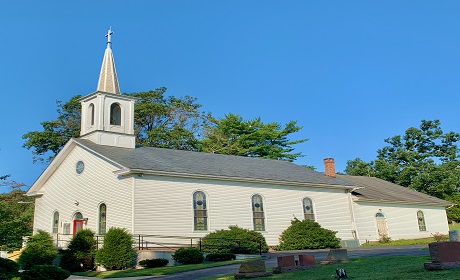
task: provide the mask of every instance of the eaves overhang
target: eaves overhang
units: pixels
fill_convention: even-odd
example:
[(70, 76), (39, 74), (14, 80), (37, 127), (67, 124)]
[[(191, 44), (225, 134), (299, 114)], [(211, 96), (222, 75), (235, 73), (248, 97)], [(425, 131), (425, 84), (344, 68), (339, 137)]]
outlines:
[(139, 169), (121, 169), (113, 172), (119, 176), (142, 175), (164, 176), (167, 177), (178, 177), (182, 178), (199, 179), (215, 180), (224, 181), (241, 182), (250, 183), (259, 183), (281, 185), (287, 186), (323, 188), (330, 189), (351, 190), (357, 187), (355, 186), (347, 186), (327, 184), (313, 183), (300, 182), (271, 180), (254, 178), (250, 178), (232, 177), (211, 175), (183, 173), (162, 171), (149, 170)]
[(410, 205), (436, 206), (441, 207), (451, 207), (457, 204), (452, 203), (448, 203), (432, 202), (421, 202), (415, 201), (411, 202), (409, 201), (387, 200), (371, 199), (367, 199), (359, 198), (355, 200), (354, 201), (354, 202), (359, 203), (368, 203), (389, 204)]
[(139, 98), (134, 97), (126, 95), (110, 93), (101, 91), (97, 91), (82, 97), (77, 100), (78, 101), (80, 102), (92, 99), (101, 94), (108, 96), (110, 96), (116, 98), (116, 99), (129, 100), (135, 101), (139, 99)]

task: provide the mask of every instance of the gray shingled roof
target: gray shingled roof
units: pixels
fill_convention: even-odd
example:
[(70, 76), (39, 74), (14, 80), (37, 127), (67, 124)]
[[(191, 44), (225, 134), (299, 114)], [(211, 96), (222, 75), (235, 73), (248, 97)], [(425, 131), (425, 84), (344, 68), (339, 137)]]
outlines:
[(358, 198), (357, 202), (361, 201), (376, 202), (390, 203), (409, 204), (422, 205), (445, 206), (453, 205), (453, 203), (415, 191), (415, 190), (398, 185), (378, 178), (361, 176), (337, 175), (338, 178), (364, 188), (353, 191), (353, 194)]
[(322, 173), (285, 161), (216, 154), (158, 148), (148, 147), (139, 147), (135, 149), (123, 148), (100, 145), (96, 144), (89, 140), (81, 139), (73, 139), (78, 143), (115, 162), (123, 166), (128, 169), (162, 172), (177, 175), (200, 175), (218, 178), (233, 178), (237, 180), (262, 180), (291, 183), (303, 183), (319, 185), (327, 185), (348, 188), (354, 188), (353, 184), (340, 179), (327, 176)]

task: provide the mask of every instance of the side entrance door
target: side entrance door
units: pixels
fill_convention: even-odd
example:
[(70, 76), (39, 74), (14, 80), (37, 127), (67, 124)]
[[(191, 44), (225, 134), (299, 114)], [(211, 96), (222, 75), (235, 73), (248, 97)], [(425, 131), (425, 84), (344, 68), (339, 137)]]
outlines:
[(377, 231), (378, 231), (379, 238), (387, 238), (389, 237), (388, 232), (388, 227), (386, 218), (384, 214), (379, 212), (380, 213), (377, 213), (375, 218), (376, 218)]
[(83, 229), (83, 223), (84, 223), (82, 214), (79, 212), (78, 212), (74, 215), (73, 226), (73, 235), (75, 236), (78, 231)]

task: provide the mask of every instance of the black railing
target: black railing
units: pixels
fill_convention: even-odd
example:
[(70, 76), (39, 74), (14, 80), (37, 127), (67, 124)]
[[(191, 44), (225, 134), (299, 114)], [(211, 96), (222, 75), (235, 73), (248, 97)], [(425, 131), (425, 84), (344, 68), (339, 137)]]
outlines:
[[(57, 248), (61, 248), (63, 249), (67, 248), (68, 244), (73, 237), (75, 235), (71, 234), (62, 234), (58, 233), (53, 235), (52, 234), (54, 243)], [(95, 237), (96, 241), (96, 246), (98, 250), (99, 248), (103, 243), (104, 236), (102, 235), (96, 235)]]
[[(139, 250), (145, 250), (163, 248), (173, 251), (182, 247), (196, 247), (202, 252), (217, 250), (220, 251), (226, 251), (237, 254), (248, 254), (252, 250), (246, 244), (244, 239), (212, 238), (194, 237), (176, 236), (154, 235), (137, 234), (133, 236), (133, 246)], [(53, 234), (53, 239), (57, 248), (66, 248), (73, 236), (72, 234)], [(103, 245), (104, 235), (95, 235), (97, 250)], [(262, 243), (258, 241), (258, 253), (262, 255)]]
[(156, 248), (165, 248), (173, 250), (179, 247), (197, 247), (200, 242), (201, 238), (199, 237), (170, 236), (158, 235), (148, 235), (138, 234), (134, 235), (135, 245), (136, 243), (139, 250), (144, 250)]

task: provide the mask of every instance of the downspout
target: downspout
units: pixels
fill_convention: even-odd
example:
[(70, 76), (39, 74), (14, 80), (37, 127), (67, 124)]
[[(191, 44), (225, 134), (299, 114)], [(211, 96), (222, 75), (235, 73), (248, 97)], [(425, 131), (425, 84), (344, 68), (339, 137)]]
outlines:
[(358, 240), (359, 242), (359, 234), (356, 225), (355, 217), (354, 212), (352, 196), (352, 192), (356, 190), (356, 189), (360, 189), (362, 187), (357, 187), (350, 190), (347, 191), (347, 192), (349, 204), (349, 209), (351, 217), (352, 231), (353, 236), (354, 234), (354, 238)]
[(132, 180), (132, 212), (131, 223), (132, 234), (136, 233), (135, 232), (135, 193), (136, 179), (134, 175), (131, 176)]

